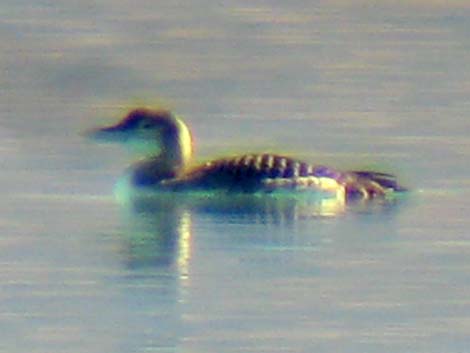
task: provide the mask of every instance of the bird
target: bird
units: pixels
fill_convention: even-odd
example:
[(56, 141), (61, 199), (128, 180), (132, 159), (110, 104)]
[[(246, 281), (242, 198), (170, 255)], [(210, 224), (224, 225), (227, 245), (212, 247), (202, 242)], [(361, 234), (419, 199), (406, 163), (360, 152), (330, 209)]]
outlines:
[(392, 174), (366, 170), (355, 170), (343, 171), (323, 165), (317, 165), (286, 155), (271, 153), (250, 153), (214, 159), (198, 165), (193, 164), (193, 142), (192, 135), (186, 123), (179, 117), (169, 110), (163, 109), (138, 108), (130, 110), (116, 125), (95, 128), (88, 131), (87, 135), (96, 141), (121, 142), (140, 157), (139, 161), (130, 167), (129, 171), (131, 187), (147, 190), (182, 192), (194, 190), (215, 191), (226, 193), (252, 194), (256, 193), (269, 194), (277, 191), (302, 192), (307, 191), (339, 195), (347, 200), (385, 199), (390, 195), (406, 191)]

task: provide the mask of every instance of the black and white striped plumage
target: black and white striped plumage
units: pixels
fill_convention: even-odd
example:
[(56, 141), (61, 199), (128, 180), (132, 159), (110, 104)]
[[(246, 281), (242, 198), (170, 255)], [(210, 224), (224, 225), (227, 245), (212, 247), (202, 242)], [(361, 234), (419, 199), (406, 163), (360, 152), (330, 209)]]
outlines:
[[(321, 173), (323, 167), (316, 168), (311, 164), (292, 158), (274, 154), (265, 153), (263, 154), (249, 154), (213, 160), (191, 170), (177, 178), (162, 182), (166, 186), (176, 188), (203, 188), (226, 189), (230, 191), (252, 192), (259, 191), (272, 191), (279, 188), (302, 189), (320, 184), (321, 178), (326, 188), (325, 180), (330, 179)], [(337, 184), (329, 182), (329, 188)]]
[(345, 198), (357, 197), (364, 199), (384, 196), (390, 192), (404, 190), (397, 182), (393, 175), (368, 171), (352, 171), (340, 172), (325, 166), (316, 166), (294, 158), (270, 153), (248, 154), (232, 157), (217, 159), (192, 168), (190, 162), (192, 151), (191, 134), (183, 121), (167, 111), (155, 111), (144, 109), (138, 109), (130, 112), (121, 122), (114, 126), (95, 130), (90, 134), (100, 140), (116, 140), (138, 146), (140, 150), (146, 151), (147, 158), (137, 163), (132, 169), (132, 179), (135, 186), (158, 188), (169, 190), (223, 190), (233, 192), (270, 192), (280, 189), (309, 190), (318, 190), (344, 194)]

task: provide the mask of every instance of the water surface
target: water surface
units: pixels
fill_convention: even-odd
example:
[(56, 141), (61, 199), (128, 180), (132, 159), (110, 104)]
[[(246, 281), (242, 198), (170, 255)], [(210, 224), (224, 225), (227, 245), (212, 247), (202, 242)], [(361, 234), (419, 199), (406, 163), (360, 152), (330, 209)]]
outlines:
[[(469, 214), (470, 206), (468, 97), (470, 77), (469, 33), (470, 7), (464, 2), (411, 1), (406, 4), (374, 4), (364, 1), (211, 3), (203, 0), (188, 3), (152, 1), (45, 2), (4, 1), (0, 7), (1, 68), (0, 123), (1, 184), (0, 219), (0, 352), (328, 352), (464, 352), (470, 343)], [(325, 163), (345, 169), (371, 167), (398, 174), (413, 191), (408, 197), (389, 207), (339, 209), (326, 213), (294, 203), (253, 205), (239, 209), (170, 203), (167, 207), (123, 207), (113, 198), (113, 185), (132, 159), (116, 146), (92, 145), (79, 134), (85, 129), (117, 119), (127, 108), (141, 104), (163, 104), (183, 116), (193, 128), (199, 160), (232, 152), (269, 151), (294, 154), (312, 162)]]

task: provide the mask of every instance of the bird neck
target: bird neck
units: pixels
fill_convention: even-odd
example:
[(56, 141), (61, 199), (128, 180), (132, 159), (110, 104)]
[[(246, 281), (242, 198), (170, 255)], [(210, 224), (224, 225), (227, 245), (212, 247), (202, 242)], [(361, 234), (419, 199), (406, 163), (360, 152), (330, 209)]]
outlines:
[(164, 134), (163, 139), (163, 147), (157, 159), (161, 165), (162, 169), (181, 172), (188, 166), (192, 157), (192, 140), (190, 132), (187, 126), (179, 118), (175, 118), (176, 129), (171, 129), (169, 133)]
[(183, 170), (182, 167), (169, 161), (167, 158), (164, 158), (160, 155), (155, 157), (144, 159), (142, 160), (132, 167), (132, 176), (134, 184), (142, 186), (147, 186), (154, 185), (161, 181), (165, 179), (169, 179), (174, 178), (181, 174)]
[(147, 156), (138, 163), (134, 169), (134, 180), (137, 184), (146, 185), (154, 184), (164, 179), (168, 179), (177, 177), (183, 173), (189, 164), (192, 156), (192, 141), (190, 132), (187, 126), (179, 119), (175, 117), (173, 121), (160, 132), (157, 138), (161, 143), (161, 147), (157, 153)]

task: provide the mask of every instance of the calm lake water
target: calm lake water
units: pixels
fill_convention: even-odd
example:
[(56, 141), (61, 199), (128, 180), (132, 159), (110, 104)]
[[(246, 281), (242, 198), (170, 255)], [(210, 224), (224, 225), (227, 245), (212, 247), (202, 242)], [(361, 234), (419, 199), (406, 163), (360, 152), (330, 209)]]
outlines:
[[(470, 92), (470, 6), (464, 1), (418, 1), (382, 4), (370, 1), (243, 1), (239, 2), (103, 1), (60, 2), (4, 0), (0, 6), (0, 77), (1, 197), (0, 206), (0, 352), (382, 352), (463, 353), (470, 345)], [(87, 128), (117, 120), (129, 108), (145, 104), (165, 105), (186, 118), (193, 130), (199, 160), (233, 152), (266, 151), (289, 153), (311, 161), (343, 168), (375, 168), (397, 174), (413, 192), (392, 206), (347, 209), (341, 206), (262, 200), (253, 204), (222, 203), (194, 206), (177, 200), (158, 205), (120, 205), (113, 195), (113, 185), (132, 160), (117, 146), (94, 145), (79, 134)]]

